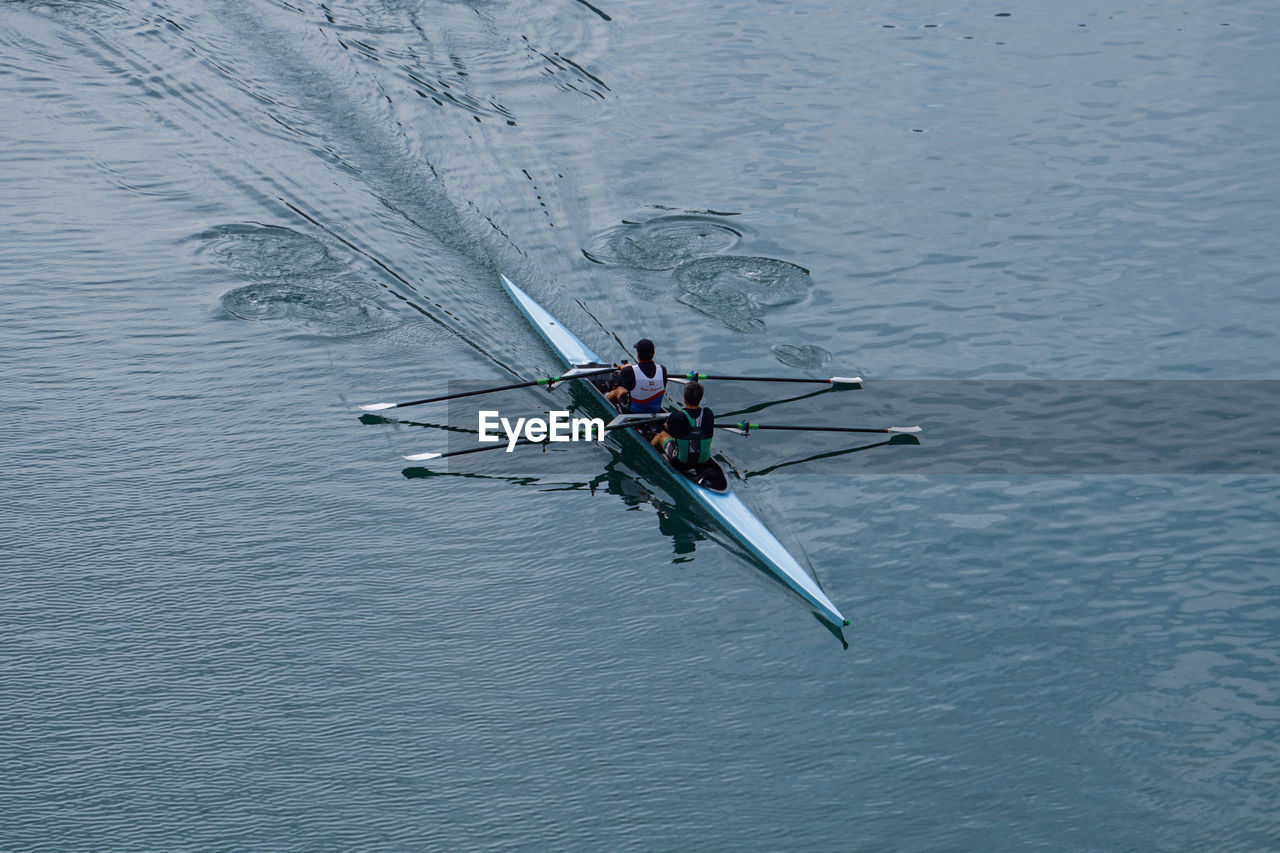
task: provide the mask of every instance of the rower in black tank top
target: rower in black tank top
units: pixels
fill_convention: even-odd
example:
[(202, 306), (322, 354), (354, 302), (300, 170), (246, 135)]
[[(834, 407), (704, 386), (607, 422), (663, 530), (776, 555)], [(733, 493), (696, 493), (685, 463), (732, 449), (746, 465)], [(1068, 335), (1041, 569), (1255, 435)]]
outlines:
[(684, 391), (684, 407), (669, 414), (664, 428), (650, 442), (662, 451), (673, 465), (686, 470), (711, 460), (711, 444), (714, 431), (714, 414), (710, 408), (701, 405), (704, 389), (700, 383), (694, 381), (687, 384)]

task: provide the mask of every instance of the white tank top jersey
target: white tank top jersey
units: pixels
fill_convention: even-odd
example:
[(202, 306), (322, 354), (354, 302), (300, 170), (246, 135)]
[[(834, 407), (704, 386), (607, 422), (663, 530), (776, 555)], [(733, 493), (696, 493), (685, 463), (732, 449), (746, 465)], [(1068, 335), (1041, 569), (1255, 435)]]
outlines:
[(654, 377), (647, 377), (637, 364), (633, 369), (635, 380), (635, 387), (630, 393), (632, 403), (644, 405), (659, 400), (665, 391), (665, 369), (660, 365), (656, 365)]

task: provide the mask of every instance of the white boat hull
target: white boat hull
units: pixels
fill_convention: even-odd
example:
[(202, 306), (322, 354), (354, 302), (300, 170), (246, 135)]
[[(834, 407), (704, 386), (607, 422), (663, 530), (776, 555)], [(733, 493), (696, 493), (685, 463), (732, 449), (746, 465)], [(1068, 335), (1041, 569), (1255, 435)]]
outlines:
[[(847, 624), (843, 616), (811, 577), (779, 541), (732, 491), (718, 492), (701, 486), (670, 468), (657, 450), (635, 433), (636, 443), (670, 472), (676, 485), (692, 498), (743, 547), (784, 581), (823, 615), (837, 625)], [(570, 368), (602, 362), (598, 355), (504, 275), (502, 281), (504, 288), (532, 325)], [(587, 383), (605, 407), (613, 408), (592, 382)]]

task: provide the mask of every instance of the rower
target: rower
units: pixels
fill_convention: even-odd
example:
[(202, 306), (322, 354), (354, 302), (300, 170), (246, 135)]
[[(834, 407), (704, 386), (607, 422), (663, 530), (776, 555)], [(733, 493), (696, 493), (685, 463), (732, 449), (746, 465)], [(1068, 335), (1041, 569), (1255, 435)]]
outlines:
[(635, 343), (635, 350), (639, 363), (635, 365), (625, 365), (621, 368), (618, 380), (619, 385), (608, 392), (607, 399), (622, 411), (624, 394), (629, 396), (629, 407), (625, 410), (634, 413), (660, 413), (668, 377), (665, 367), (653, 361), (655, 350), (654, 342), (646, 338)]
[(709, 408), (701, 406), (704, 388), (698, 381), (691, 381), (684, 387), (684, 408), (670, 412), (663, 429), (650, 442), (662, 451), (670, 462), (677, 467), (684, 469), (692, 468), (711, 460), (711, 442), (714, 430), (714, 414)]

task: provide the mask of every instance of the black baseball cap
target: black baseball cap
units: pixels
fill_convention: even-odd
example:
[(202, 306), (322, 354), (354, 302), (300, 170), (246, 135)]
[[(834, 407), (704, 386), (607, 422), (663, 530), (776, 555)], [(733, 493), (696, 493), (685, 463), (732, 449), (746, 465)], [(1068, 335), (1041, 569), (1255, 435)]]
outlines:
[(655, 352), (655, 345), (651, 339), (643, 338), (634, 344), (634, 349), (638, 357), (642, 360), (652, 359)]

